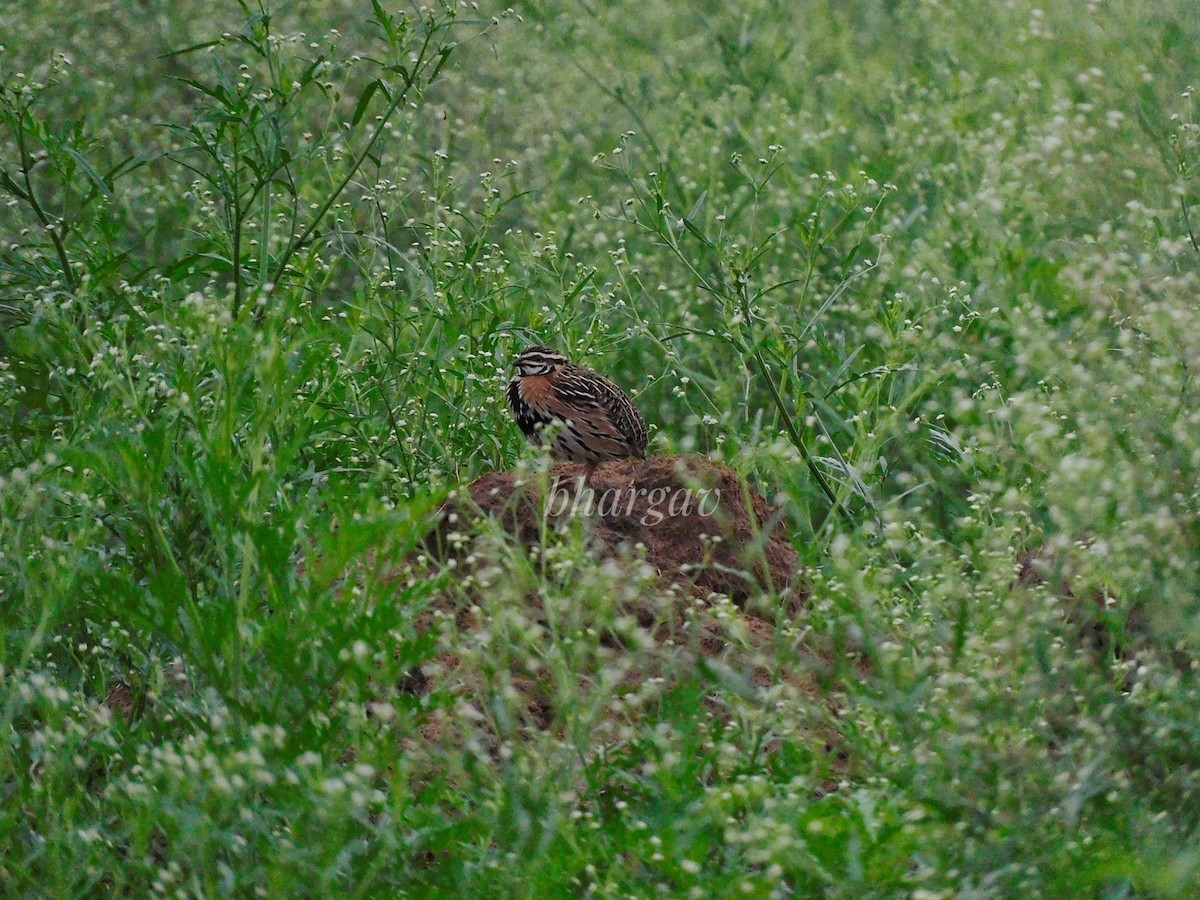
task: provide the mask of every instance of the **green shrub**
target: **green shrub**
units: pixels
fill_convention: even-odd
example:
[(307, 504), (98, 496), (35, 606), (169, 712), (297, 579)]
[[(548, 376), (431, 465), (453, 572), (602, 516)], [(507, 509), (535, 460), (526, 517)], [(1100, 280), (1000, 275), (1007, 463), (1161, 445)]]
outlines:
[[(1074, 4), (668, 3), (383, 6), (342, 2), (102, 5), (93, 11), (57, 0), (9, 16), (0, 68), (0, 894), (479, 895), (1192, 896), (1200, 885), (1200, 688), (1200, 394), (1200, 134), (1193, 88), (1200, 28), (1188, 3), (1081, 11)], [(430, 560), (423, 539), (447, 493), (485, 471), (546, 464), (524, 445), (502, 402), (510, 358), (531, 342), (551, 343), (628, 386), (652, 424), (652, 453), (703, 453), (742, 472), (781, 508), (812, 585), (807, 604), (763, 638), (754, 615), (781, 602), (665, 594), (645, 572), (596, 560), (579, 528), (532, 551), (489, 531), (456, 562)], [(728, 646), (710, 659), (697, 648), (715, 622)]]

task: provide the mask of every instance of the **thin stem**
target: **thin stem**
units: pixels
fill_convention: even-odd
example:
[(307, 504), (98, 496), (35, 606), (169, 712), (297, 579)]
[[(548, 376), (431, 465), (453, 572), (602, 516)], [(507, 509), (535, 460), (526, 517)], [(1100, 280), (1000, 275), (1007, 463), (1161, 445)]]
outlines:
[[(751, 334), (750, 351), (759, 375), (767, 384), (774, 403), (793, 444), (799, 452), (808, 469), (836, 512), (849, 524), (854, 524), (853, 519), (840, 501), (808, 450), (777, 387), (759, 347)], [(751, 328), (751, 312), (746, 277), (735, 272), (739, 304), (748, 330)]]
[(22, 111), (16, 115), (16, 131), (23, 179), (25, 186), (25, 199), (43, 226), (55, 249), (67, 283), (70, 289), (74, 291), (77, 287), (77, 281), (74, 275), (66, 249), (59, 234), (38, 200), (31, 181), (31, 171), (33, 164), (27, 149)]
[(242, 264), (242, 238), (243, 216), (240, 198), (240, 144), (241, 130), (235, 126), (234, 149), (234, 163), (232, 173), (231, 197), (233, 222), (233, 235), (232, 258), (235, 294), (232, 314), (235, 320), (239, 314), (243, 303)]
[[(410, 72), (403, 73), (404, 86), (396, 94), (366, 143), (358, 154), (340, 182), (325, 200), (301, 235), (291, 241), (279, 261), (275, 282), (281, 281), (290, 260), (297, 250), (308, 242), (320, 223), (354, 177), (368, 156), (389, 122), (391, 117), (416, 83), (418, 75), (427, 64), (426, 56), (433, 34), (432, 29), (426, 36), (417, 59)], [(443, 47), (440, 52), (442, 58), (435, 70), (434, 76), (451, 52), (449, 47)]]
[(1188, 206), (1185, 198), (1181, 196), (1180, 203), (1184, 221), (1191, 244), (1196, 252), (1200, 255), (1200, 243), (1198, 243), (1197, 238), (1192, 226)]

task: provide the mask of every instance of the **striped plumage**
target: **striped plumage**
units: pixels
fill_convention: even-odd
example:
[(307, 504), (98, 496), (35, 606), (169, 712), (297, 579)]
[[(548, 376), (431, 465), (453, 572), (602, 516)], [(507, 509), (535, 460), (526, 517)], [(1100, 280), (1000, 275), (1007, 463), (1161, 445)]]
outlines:
[(593, 371), (573, 364), (563, 355), (547, 347), (535, 346), (523, 350), (514, 363), (516, 373), (507, 388), (508, 402), (522, 431), (533, 444), (541, 445), (543, 428), (554, 422), (563, 423), (550, 453), (558, 459), (585, 463), (587, 479), (601, 462), (632, 457), (645, 458), (648, 433), (646, 422), (628, 396), (613, 382)]

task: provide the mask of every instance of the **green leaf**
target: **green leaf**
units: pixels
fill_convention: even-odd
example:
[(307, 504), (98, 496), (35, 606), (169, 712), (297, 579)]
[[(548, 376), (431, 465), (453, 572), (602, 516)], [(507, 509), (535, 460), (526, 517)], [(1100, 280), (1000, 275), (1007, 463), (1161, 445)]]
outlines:
[(703, 243), (708, 249), (716, 249), (713, 244), (686, 216), (682, 220), (685, 229)]
[(367, 85), (360, 96), (351, 119), (351, 124), (356, 126), (360, 122), (375, 92), (379, 89), (380, 85), (379, 80), (374, 80)]
[(181, 82), (225, 104), (228, 104), (228, 93), (223, 85), (217, 85), (215, 88), (193, 79), (175, 76), (168, 76), (175, 80)]
[(590, 283), (597, 273), (598, 269), (592, 268), (584, 275), (579, 280), (569, 291), (564, 298), (564, 305), (570, 304), (581, 293), (588, 283)]
[(76, 162), (87, 177), (92, 181), (105, 197), (111, 199), (112, 193), (112, 187), (110, 183), (94, 169), (91, 165), (84, 157), (71, 147), (65, 147), (66, 151)]
[(220, 45), (225, 42), (223, 37), (216, 39), (199, 43), (168, 52), (157, 57), (159, 59), (166, 59), (177, 56)]
[(297, 81), (301, 87), (305, 86), (310, 83), (313, 79), (317, 69), (326, 59), (323, 53), (314, 58), (310, 64)]
[(14, 195), (24, 200), (27, 195), (22, 187), (17, 184), (6, 171), (0, 170), (0, 186)]

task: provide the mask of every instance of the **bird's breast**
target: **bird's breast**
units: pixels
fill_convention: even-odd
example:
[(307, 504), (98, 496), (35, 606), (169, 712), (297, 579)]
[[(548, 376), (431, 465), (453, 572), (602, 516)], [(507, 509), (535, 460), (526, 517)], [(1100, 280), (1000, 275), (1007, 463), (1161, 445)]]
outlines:
[(544, 406), (552, 395), (553, 391), (549, 378), (545, 376), (527, 376), (519, 379), (518, 389), (522, 400), (530, 405), (540, 408)]

